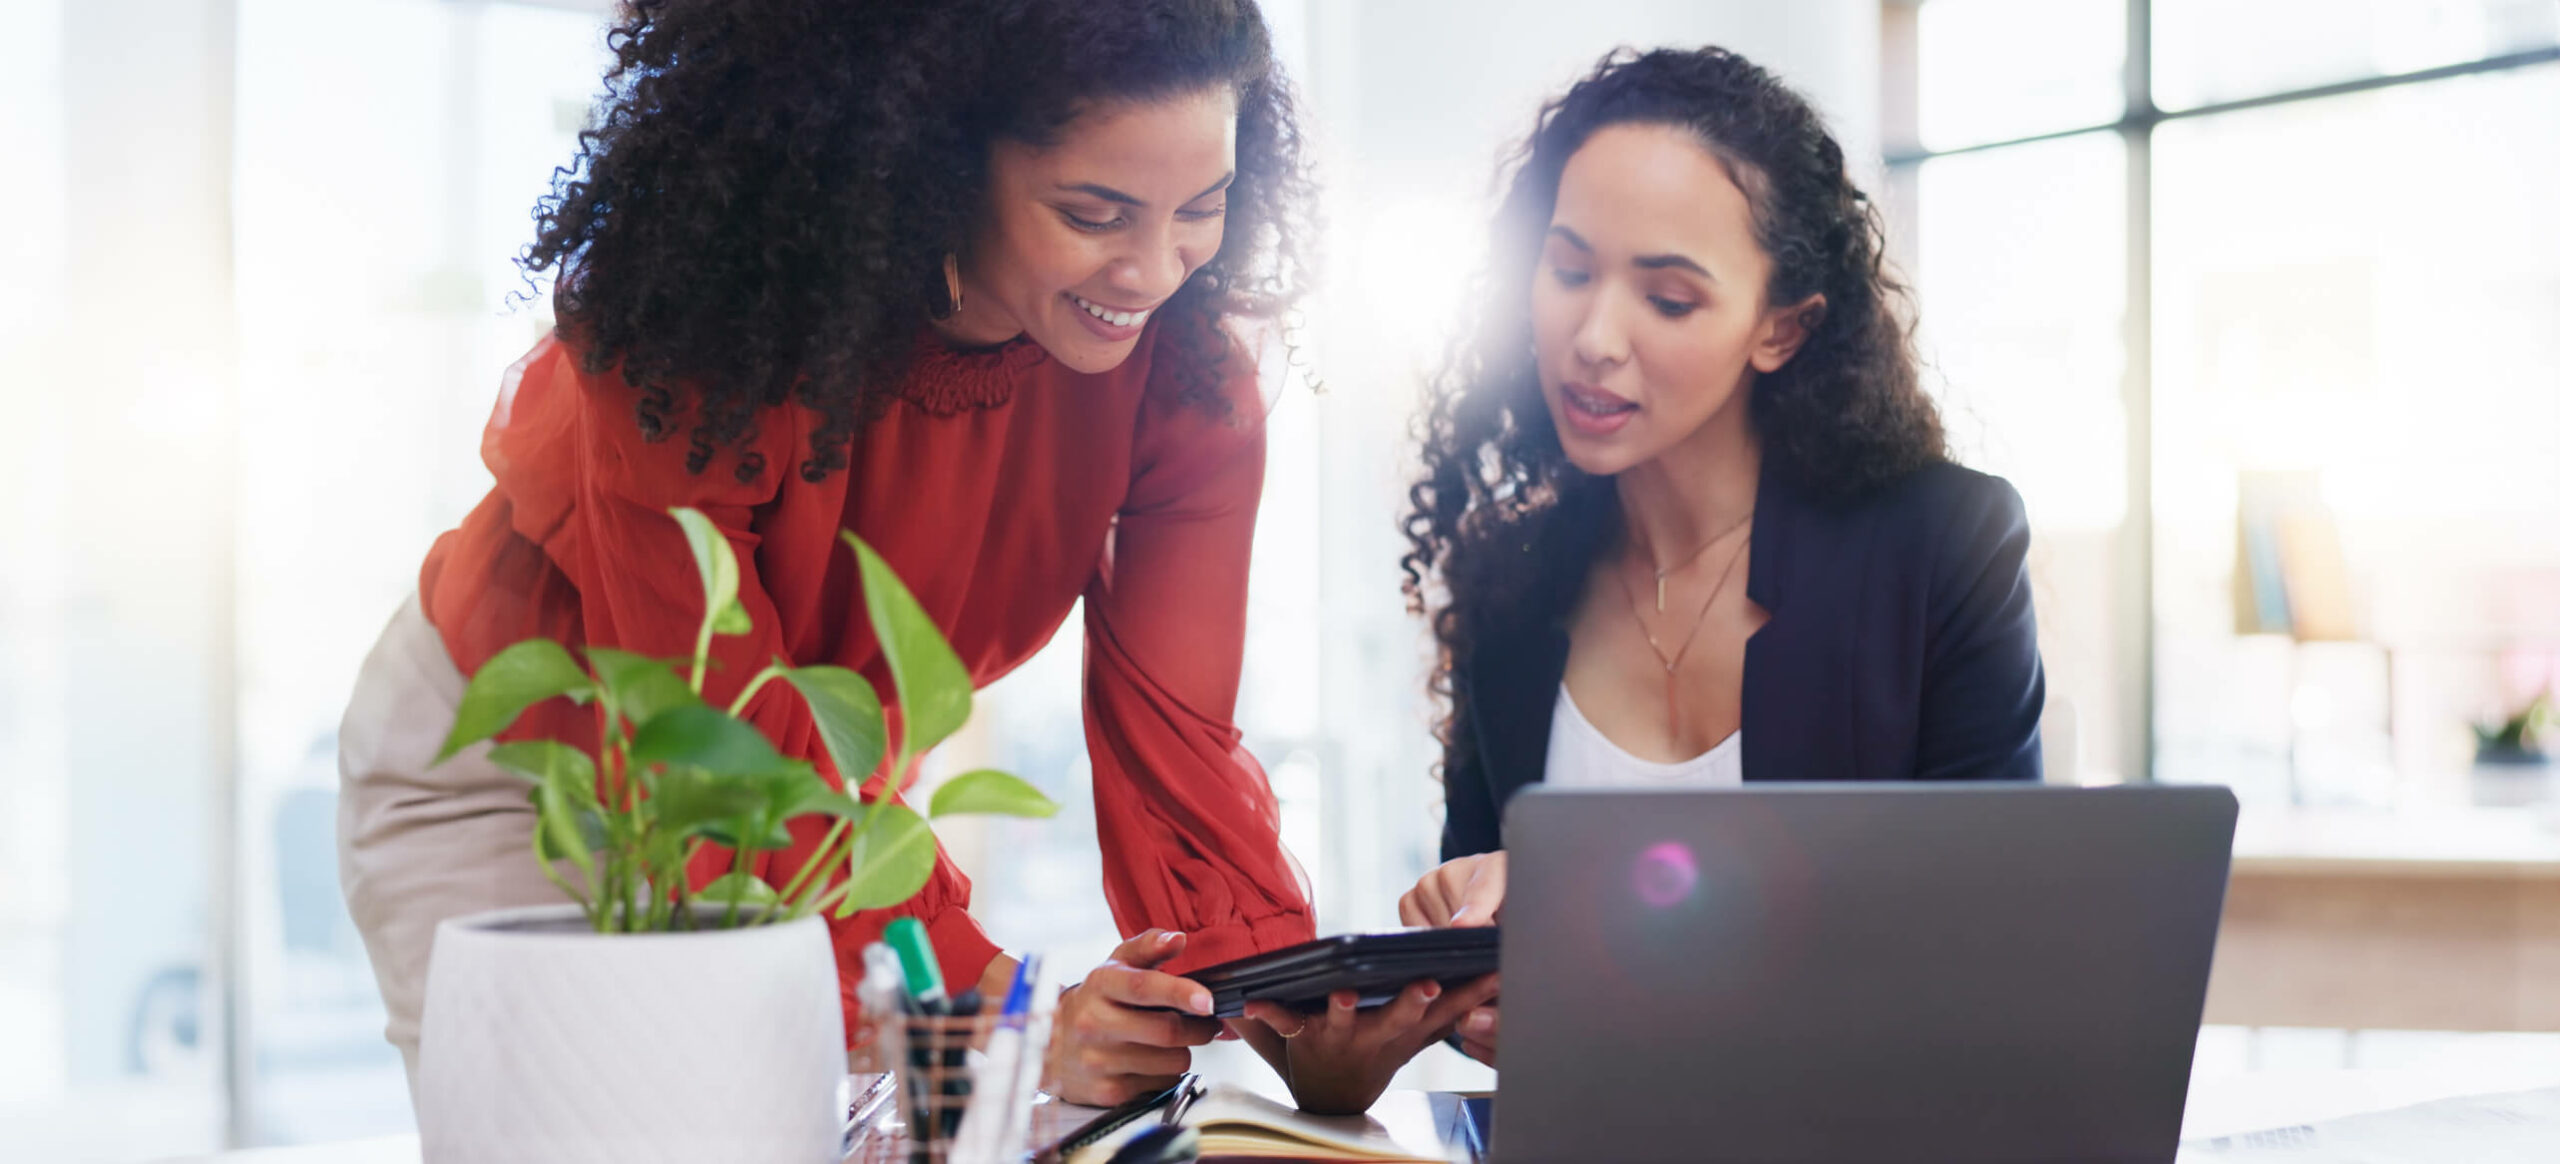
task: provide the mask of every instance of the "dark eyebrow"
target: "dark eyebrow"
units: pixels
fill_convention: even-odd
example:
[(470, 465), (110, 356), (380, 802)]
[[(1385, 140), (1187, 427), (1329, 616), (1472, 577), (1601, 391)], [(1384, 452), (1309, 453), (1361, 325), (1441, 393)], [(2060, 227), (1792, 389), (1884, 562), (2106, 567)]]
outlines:
[(1146, 204), (1136, 197), (1109, 187), (1092, 183), (1071, 184), (1062, 184), (1060, 189), (1075, 193), (1080, 193), (1106, 201), (1136, 208), (1143, 208)]
[[(1677, 268), (1690, 271), (1711, 282), (1719, 282), (1714, 275), (1694, 260), (1676, 253), (1637, 256), (1632, 263), (1640, 269), (1653, 270)], [(1593, 250), (1589, 243), (1575, 232), (1562, 225), (1551, 225), (1548, 234), (1587, 254)]]
[(1674, 268), (1690, 271), (1711, 282), (1718, 282), (1713, 274), (1692, 259), (1675, 253), (1639, 256), (1632, 261), (1638, 269), (1655, 270)]
[[(1094, 183), (1062, 184), (1060, 189), (1070, 192), (1084, 194), (1104, 201), (1141, 209), (1145, 208), (1146, 203), (1137, 197), (1107, 186)], [(1235, 178), (1235, 173), (1231, 171), (1206, 189), (1185, 202), (1195, 201), (1221, 191), (1230, 186)]]
[(1231, 171), (1188, 201), (1196, 201), (1200, 199), (1227, 189), (1233, 182), (1235, 178), (1235, 172)]

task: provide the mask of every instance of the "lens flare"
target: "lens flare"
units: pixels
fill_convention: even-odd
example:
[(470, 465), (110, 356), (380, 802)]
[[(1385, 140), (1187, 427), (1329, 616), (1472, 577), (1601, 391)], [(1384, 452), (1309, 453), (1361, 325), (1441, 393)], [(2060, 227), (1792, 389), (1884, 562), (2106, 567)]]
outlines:
[(1687, 900), (1695, 889), (1699, 879), (1697, 865), (1693, 854), (1687, 846), (1675, 841), (1664, 841), (1644, 849), (1635, 860), (1632, 879), (1633, 889), (1638, 899), (1655, 908), (1667, 908)]

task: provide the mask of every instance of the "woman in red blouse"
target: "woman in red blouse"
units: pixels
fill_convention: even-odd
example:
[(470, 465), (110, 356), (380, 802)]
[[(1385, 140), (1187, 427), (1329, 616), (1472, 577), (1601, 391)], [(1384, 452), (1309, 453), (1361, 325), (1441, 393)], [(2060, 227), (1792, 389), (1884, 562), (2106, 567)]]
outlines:
[[(603, 116), (543, 207), (527, 268), (557, 272), (560, 328), (508, 372), (482, 444), (496, 488), (428, 553), (417, 592), (367, 662), (342, 732), (344, 884), (392, 1013), (391, 1038), (412, 1056), (429, 938), (443, 916), (558, 898), (535, 869), (521, 787), (474, 752), (429, 769), (465, 675), (506, 645), (534, 635), (668, 656), (690, 652), (699, 586), (671, 506), (695, 506), (723, 526), (737, 551), (752, 635), (720, 639), (706, 695), (719, 705), (771, 658), (854, 667), (891, 692), (838, 528), (857, 530), (898, 570), (983, 686), (1034, 653), (1084, 600), (1086, 718), (1107, 897), (1127, 942), (1064, 1000), (1055, 1065), (1068, 1098), (1104, 1104), (1177, 1073), (1216, 1029), (1204, 992), (1168, 972), (1304, 941), (1313, 933), (1306, 891), (1278, 840), (1273, 795), (1233, 724), (1252, 530), (1263, 474), (1262, 400), (1237, 320), (1276, 315), (1301, 282), (1292, 241), (1306, 189), (1288, 95), (1251, 0), (1069, 0), (845, 4), (828, 0), (643, 0), (620, 17)], [(966, 913), (969, 883), (945, 860), (906, 912), (925, 920), (951, 981), (1001, 987), (1014, 965)], [(748, 716), (790, 753), (826, 763), (803, 704), (769, 692)], [(509, 735), (591, 736), (591, 717), (554, 705), (527, 715)], [(854, 968), (888, 912), (834, 923), (840, 965)], [(777, 883), (815, 848), (814, 829), (792, 850), (757, 858)], [(704, 852), (697, 878), (727, 871), (726, 854)]]

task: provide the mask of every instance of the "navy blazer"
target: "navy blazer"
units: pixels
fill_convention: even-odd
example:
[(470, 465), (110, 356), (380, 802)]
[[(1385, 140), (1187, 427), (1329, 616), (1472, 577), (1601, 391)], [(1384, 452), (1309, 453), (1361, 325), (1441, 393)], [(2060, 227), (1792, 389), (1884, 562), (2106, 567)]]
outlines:
[[(1770, 617), (1747, 643), (1741, 703), (1742, 767), (1746, 781), (2041, 779), (2039, 734), (2044, 689), (2026, 561), (2029, 536), (2021, 499), (2006, 481), (1946, 463), (1924, 468), (1849, 504), (1819, 504), (1764, 468), (1755, 505), (1747, 593)], [(1544, 775), (1549, 730), (1569, 651), (1566, 623), (1601, 537), (1559, 522), (1572, 545), (1541, 548), (1582, 558), (1572, 586), (1553, 589), (1541, 609), (1479, 639), (1451, 681), (1468, 699), (1472, 754), (1444, 773), (1447, 801), (1443, 860), (1502, 848), (1501, 810), (1513, 794)]]

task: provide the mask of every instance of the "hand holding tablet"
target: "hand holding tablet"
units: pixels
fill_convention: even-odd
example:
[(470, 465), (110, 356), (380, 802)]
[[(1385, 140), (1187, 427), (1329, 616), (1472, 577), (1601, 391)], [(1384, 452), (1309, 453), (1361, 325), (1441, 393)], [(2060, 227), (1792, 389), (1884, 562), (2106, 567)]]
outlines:
[(1363, 1008), (1385, 1004), (1409, 983), (1427, 980), (1450, 986), (1492, 973), (1499, 967), (1499, 927), (1455, 929), (1425, 929), (1333, 936), (1193, 971), (1188, 977), (1213, 991), (1216, 1017), (1241, 1018), (1248, 1001), (1271, 1001), (1305, 1013), (1321, 1009), (1335, 991), (1355, 991)]

